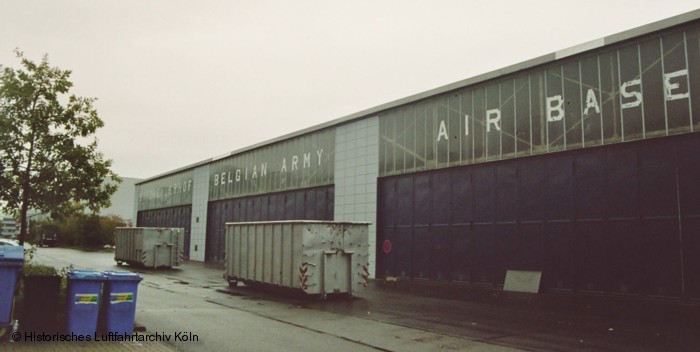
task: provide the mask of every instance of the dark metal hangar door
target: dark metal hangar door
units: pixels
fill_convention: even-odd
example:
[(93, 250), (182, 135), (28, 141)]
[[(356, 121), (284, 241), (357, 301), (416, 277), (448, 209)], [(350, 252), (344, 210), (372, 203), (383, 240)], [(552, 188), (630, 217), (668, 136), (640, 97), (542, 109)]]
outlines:
[(381, 178), (378, 185), (377, 277), (396, 277), (405, 279), (502, 286), (507, 270), (542, 271), (542, 289), (600, 293), (690, 298), (700, 298), (700, 175), (700, 133), (682, 135), (610, 145)]

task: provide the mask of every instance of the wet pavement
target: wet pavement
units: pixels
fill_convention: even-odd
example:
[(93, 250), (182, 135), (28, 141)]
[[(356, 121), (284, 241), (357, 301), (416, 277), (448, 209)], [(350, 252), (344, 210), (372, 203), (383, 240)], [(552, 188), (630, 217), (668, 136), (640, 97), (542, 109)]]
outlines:
[[(175, 270), (154, 270), (126, 267), (118, 269), (139, 272), (145, 277), (140, 289), (136, 320), (146, 327), (147, 333), (193, 331), (201, 335), (201, 342), (176, 344), (163, 342), (153, 344), (125, 345), (121, 342), (93, 344), (68, 343), (52, 345), (31, 343), (0, 344), (0, 349), (13, 351), (86, 350), (178, 350), (182, 351), (253, 350), (274, 350), (284, 347), (323, 351), (333, 346), (335, 351), (438, 351), (442, 350), (489, 351), (700, 351), (700, 302), (632, 297), (555, 293), (525, 294), (506, 292), (490, 287), (447, 285), (419, 282), (373, 280), (368, 288), (350, 297), (329, 297), (325, 300), (257, 287), (240, 286), (230, 289), (222, 277), (223, 269), (190, 262)], [(85, 253), (62, 249), (43, 249), (37, 258), (58, 267), (79, 261), (83, 269), (112, 270), (117, 269), (109, 253)]]
[(266, 291), (242, 286), (227, 290), (233, 294), (248, 295), (261, 299), (282, 300), (305, 308), (352, 316), (467, 339), (472, 341), (533, 351), (693, 351), (700, 350), (700, 302), (643, 298), (559, 293), (523, 294), (503, 291), (489, 287), (475, 287), (406, 282), (387, 282), (375, 280), (368, 289), (349, 299), (342, 297), (325, 301), (289, 298), (273, 290)]

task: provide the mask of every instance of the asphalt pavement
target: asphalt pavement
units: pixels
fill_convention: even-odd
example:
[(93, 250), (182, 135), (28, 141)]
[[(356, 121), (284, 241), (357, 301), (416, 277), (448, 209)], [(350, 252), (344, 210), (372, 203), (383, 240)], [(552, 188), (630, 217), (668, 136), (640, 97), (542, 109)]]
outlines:
[[(310, 346), (309, 350), (324, 350), (325, 346), (338, 350), (425, 351), (457, 350), (471, 351), (700, 351), (700, 302), (647, 297), (613, 296), (589, 294), (554, 293), (524, 294), (508, 292), (489, 286), (465, 286), (418, 282), (373, 280), (368, 288), (350, 297), (330, 297), (326, 300), (290, 295), (286, 292), (243, 286), (229, 288), (221, 277), (223, 269), (190, 261), (177, 270), (158, 271), (121, 267), (144, 274), (136, 320), (145, 326), (145, 334), (188, 328), (199, 331), (210, 331), (210, 335), (202, 335), (203, 343), (139, 342), (1, 343), (0, 349), (9, 351), (118, 350), (164, 351), (213, 350), (225, 345), (230, 350), (276, 350), (284, 346), (288, 348)], [(77, 256), (87, 268), (102, 270), (115, 269), (110, 254), (81, 253), (63, 249), (41, 250), (38, 256), (59, 267), (75, 261)], [(158, 302), (180, 302), (178, 309), (164, 309)], [(197, 324), (174, 318), (186, 316)]]

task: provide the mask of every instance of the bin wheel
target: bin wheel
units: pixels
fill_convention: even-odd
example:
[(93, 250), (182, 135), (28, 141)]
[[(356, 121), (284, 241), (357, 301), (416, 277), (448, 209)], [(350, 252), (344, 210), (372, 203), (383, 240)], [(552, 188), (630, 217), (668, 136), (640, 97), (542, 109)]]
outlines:
[(6, 340), (9, 336), (10, 335), (6, 333), (11, 330), (9, 326), (0, 326), (0, 341), (6, 341)]
[(121, 261), (117, 261), (117, 265), (119, 266), (123, 266), (123, 262)]

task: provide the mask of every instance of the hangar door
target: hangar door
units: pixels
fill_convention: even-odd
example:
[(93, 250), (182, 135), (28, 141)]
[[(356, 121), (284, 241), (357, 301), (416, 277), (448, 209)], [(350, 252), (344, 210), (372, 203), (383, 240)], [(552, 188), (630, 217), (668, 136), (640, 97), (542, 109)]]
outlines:
[(508, 269), (542, 271), (542, 289), (692, 298), (700, 298), (700, 153), (700, 133), (542, 155), (382, 178), (378, 187), (378, 276), (459, 283), (502, 285)]
[(225, 255), (225, 222), (263, 221), (288, 220), (333, 220), (334, 186), (319, 187), (230, 199), (213, 202), (209, 203), (208, 212), (205, 259), (206, 262), (223, 262)]
[(183, 254), (185, 259), (189, 259), (190, 240), (191, 232), (191, 217), (192, 205), (186, 205), (184, 206), (180, 206), (161, 209), (158, 209), (139, 211), (137, 215), (137, 226), (142, 227), (159, 227), (180, 228), (184, 228), (185, 232), (184, 239), (184, 249)]

